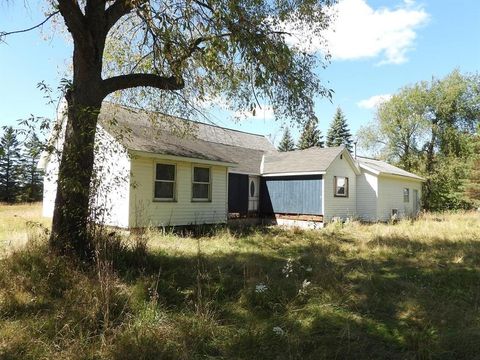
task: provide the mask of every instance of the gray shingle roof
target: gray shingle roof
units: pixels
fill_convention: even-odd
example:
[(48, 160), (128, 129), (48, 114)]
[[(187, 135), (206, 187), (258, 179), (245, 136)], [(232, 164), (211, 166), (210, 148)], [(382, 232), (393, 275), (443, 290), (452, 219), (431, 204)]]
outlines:
[(159, 113), (152, 113), (141, 110), (122, 107), (108, 103), (104, 103), (99, 117), (99, 121), (103, 128), (123, 144), (127, 149), (151, 153), (169, 155), (224, 162), (237, 164), (232, 171), (251, 173), (259, 173), (262, 156), (264, 152), (276, 150), (265, 136), (223, 128), (212, 125), (187, 120)]
[(325, 172), (335, 158), (345, 149), (343, 145), (339, 147), (322, 148), (316, 147), (303, 150), (299, 150), (287, 152), (282, 152), (267, 154), (266, 153), (264, 161), (263, 174), (289, 173), (306, 172)]
[(419, 180), (424, 180), (423, 178), (415, 174), (406, 171), (383, 161), (362, 157), (357, 156), (356, 160), (359, 162), (360, 167), (365, 166), (381, 174), (386, 174), (395, 175), (413, 178)]

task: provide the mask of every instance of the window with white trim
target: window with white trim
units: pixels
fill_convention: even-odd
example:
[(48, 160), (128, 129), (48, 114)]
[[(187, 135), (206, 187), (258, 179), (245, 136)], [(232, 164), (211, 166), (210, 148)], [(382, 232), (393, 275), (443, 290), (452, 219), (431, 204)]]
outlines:
[(404, 188), (403, 193), (403, 199), (404, 203), (408, 203), (409, 201), (410, 196), (409, 195), (409, 188)]
[(348, 197), (349, 191), (348, 184), (349, 186), (348, 177), (339, 177), (335, 176), (334, 179), (334, 195), (337, 197)]
[(192, 201), (211, 201), (211, 170), (209, 167), (193, 166), (192, 189)]
[(154, 196), (154, 200), (167, 201), (171, 201), (175, 200), (176, 180), (176, 166), (172, 164), (168, 164), (156, 163), (155, 175)]

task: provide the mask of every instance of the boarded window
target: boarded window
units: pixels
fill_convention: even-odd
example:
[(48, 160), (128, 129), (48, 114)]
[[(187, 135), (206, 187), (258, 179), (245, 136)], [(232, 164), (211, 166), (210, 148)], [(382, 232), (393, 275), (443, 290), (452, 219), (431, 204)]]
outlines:
[(163, 200), (170, 201), (175, 199), (175, 195), (176, 169), (175, 165), (171, 164), (156, 164), (155, 180), (154, 193), (154, 198), (157, 200)]
[(348, 197), (349, 192), (348, 183), (348, 178), (346, 177), (334, 177), (334, 195), (337, 197)]
[(409, 201), (409, 188), (404, 188), (403, 193), (403, 199), (404, 203), (408, 203)]
[(211, 189), (211, 185), (210, 168), (206, 167), (199, 167), (195, 166), (193, 169), (192, 195), (192, 201), (208, 201), (211, 199), (210, 194)]

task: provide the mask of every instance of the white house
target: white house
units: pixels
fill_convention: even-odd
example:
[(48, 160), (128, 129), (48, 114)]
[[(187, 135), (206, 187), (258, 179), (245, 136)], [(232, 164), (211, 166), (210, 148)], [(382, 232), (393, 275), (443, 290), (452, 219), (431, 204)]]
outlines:
[[(95, 168), (97, 176), (94, 182), (96, 209), (102, 209), (101, 219), (105, 224), (125, 228), (224, 223), (231, 217), (252, 217), (273, 219), (277, 222), (308, 222), (321, 226), (335, 218), (358, 218), (369, 221), (387, 220), (394, 214), (399, 217), (416, 215), (420, 208), (422, 178), (381, 161), (364, 158), (354, 159), (344, 147), (318, 148), (281, 153), (263, 136), (177, 118), (158, 113), (151, 113), (104, 103), (100, 115), (96, 138)], [(43, 215), (52, 216), (58, 169), (58, 157), (53, 155), (45, 155), (39, 164), (45, 171)], [(51, 138), (58, 150), (62, 150), (63, 134), (62, 130)], [(59, 129), (65, 129), (65, 117), (59, 116)]]

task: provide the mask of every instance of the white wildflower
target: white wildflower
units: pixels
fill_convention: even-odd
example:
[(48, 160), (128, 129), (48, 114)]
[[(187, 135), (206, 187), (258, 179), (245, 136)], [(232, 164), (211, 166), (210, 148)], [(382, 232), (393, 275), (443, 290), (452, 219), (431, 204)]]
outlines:
[(278, 336), (282, 336), (285, 335), (285, 331), (280, 327), (278, 326), (276, 326), (272, 328), (273, 332)]
[(266, 292), (268, 288), (265, 284), (261, 283), (255, 286), (255, 292), (258, 293), (262, 293)]
[(312, 270), (313, 270), (311, 266), (308, 267), (304, 270), (307, 272), (312, 272)]
[(282, 272), (285, 276), (287, 278), (289, 277), (292, 272), (293, 274), (293, 259), (289, 258), (286, 263), (282, 270)]
[(300, 296), (301, 295), (305, 295), (307, 293), (308, 289), (311, 284), (311, 282), (306, 279), (302, 282), (302, 285), (298, 292)]

